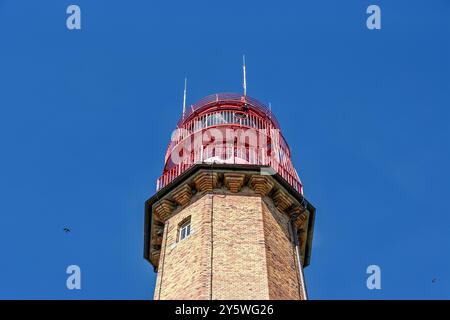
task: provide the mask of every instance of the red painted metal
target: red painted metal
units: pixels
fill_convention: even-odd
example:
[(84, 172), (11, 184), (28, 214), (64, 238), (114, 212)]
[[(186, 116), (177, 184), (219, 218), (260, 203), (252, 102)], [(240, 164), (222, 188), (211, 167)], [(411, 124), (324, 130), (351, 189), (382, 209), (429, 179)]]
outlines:
[[(303, 195), (303, 188), (297, 173), (291, 161), (290, 150), (281, 132), (278, 121), (269, 108), (257, 100), (250, 97), (232, 93), (221, 93), (205, 97), (189, 107), (177, 124), (177, 128), (169, 144), (165, 157), (165, 163), (163, 175), (157, 181), (157, 190), (163, 188), (195, 163), (207, 163), (216, 162), (233, 164), (237, 163), (271, 167), (299, 192)], [(258, 133), (258, 143), (254, 144), (233, 142), (216, 144), (211, 142), (192, 143), (208, 130), (214, 130), (222, 132), (229, 130), (251, 130)], [(180, 154), (184, 155), (182, 161), (174, 161)], [(187, 142), (190, 148), (184, 148)], [(268, 144), (259, 143), (267, 140)]]

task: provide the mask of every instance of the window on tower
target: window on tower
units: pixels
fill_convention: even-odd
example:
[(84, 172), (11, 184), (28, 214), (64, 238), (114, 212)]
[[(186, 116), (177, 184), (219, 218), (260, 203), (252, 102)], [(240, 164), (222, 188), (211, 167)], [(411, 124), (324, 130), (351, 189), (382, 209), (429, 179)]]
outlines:
[(191, 232), (191, 221), (190, 217), (186, 219), (179, 225), (179, 234), (178, 241), (182, 241), (183, 240), (189, 236)]

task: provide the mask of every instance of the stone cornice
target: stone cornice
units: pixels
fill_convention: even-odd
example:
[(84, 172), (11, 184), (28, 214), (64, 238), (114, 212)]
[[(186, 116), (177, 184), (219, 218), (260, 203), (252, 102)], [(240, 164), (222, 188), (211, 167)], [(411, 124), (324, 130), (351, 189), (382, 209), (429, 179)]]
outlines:
[(236, 166), (210, 166), (200, 165), (198, 169), (178, 181), (176, 180), (171, 184), (162, 189), (153, 197), (146, 202), (146, 231), (145, 235), (146, 241), (144, 256), (157, 268), (159, 260), (159, 252), (161, 245), (162, 230), (164, 222), (173, 214), (194, 201), (199, 197), (192, 198), (196, 194), (209, 193), (221, 190), (237, 195), (243, 192), (252, 193), (256, 196), (260, 196), (271, 200), (279, 211), (296, 218), (294, 222), (296, 228), (301, 236), (300, 241), (302, 258), (305, 266), (309, 264), (314, 218), (310, 216), (315, 214), (315, 210), (302, 196), (276, 175), (261, 175), (259, 168), (254, 166), (247, 169), (236, 170)]

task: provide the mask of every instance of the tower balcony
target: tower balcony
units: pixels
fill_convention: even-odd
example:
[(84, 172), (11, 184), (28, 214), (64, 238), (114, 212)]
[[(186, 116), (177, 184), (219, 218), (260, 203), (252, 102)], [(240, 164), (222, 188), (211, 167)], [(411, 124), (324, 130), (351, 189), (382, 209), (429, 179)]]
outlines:
[(277, 173), (284, 179), (298, 192), (303, 195), (303, 189), (302, 184), (295, 170), (287, 162), (279, 161), (266, 149), (261, 149), (257, 147), (233, 146), (219, 146), (210, 145), (206, 146), (201, 146), (197, 149), (192, 151), (188, 158), (182, 163), (174, 165), (169, 169), (164, 172), (164, 174), (157, 179), (156, 192), (165, 187), (184, 172), (192, 166), (196, 164), (226, 164), (249, 165), (266, 167), (266, 174)]

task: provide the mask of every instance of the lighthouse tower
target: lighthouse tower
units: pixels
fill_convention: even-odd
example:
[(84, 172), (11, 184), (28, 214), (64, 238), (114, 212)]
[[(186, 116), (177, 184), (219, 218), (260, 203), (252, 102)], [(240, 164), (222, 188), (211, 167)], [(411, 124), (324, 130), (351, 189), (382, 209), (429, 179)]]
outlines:
[(282, 134), (279, 123), (268, 107), (247, 95), (227, 93), (211, 95), (186, 108), (173, 133), (166, 153), (163, 174), (156, 182), (156, 192), (145, 204), (145, 230), (144, 257), (153, 265), (157, 275), (154, 299), (307, 299), (307, 295), (303, 270), (310, 262), (315, 209), (303, 196), (303, 186), (291, 161), (291, 151)]

